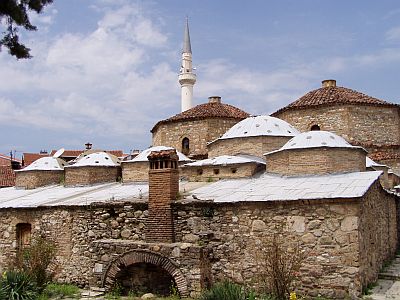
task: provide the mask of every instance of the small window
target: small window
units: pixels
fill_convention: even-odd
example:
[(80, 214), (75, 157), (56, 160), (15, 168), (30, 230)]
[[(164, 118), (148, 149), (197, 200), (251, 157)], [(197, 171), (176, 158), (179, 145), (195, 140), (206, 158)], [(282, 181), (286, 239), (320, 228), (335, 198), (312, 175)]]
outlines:
[(220, 171), (219, 169), (214, 169), (213, 171), (215, 175), (218, 175)]
[(21, 250), (27, 247), (29, 247), (31, 240), (31, 224), (27, 223), (20, 223), (16, 225), (16, 232), (17, 244), (18, 250)]
[(320, 126), (316, 124), (315, 124), (311, 126), (311, 131), (319, 131), (320, 130)]
[(182, 153), (187, 154), (189, 153), (190, 145), (189, 139), (186, 136), (184, 139), (183, 137), (182, 144)]
[(203, 173), (203, 169), (197, 169), (197, 175), (202, 175)]
[(237, 171), (237, 168), (231, 168), (231, 171), (234, 175)]

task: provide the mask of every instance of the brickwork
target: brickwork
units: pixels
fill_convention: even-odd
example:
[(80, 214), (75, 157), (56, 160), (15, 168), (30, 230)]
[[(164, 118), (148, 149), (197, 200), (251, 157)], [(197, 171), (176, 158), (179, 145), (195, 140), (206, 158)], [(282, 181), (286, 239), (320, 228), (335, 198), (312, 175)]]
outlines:
[(308, 149), (296, 149), (276, 152), (266, 155), (266, 168), (267, 172), (283, 175), (293, 175), (308, 174), (312, 175), (321, 174), (358, 171), (366, 171), (365, 162), (366, 153), (362, 149), (342, 148), (310, 148)]
[(148, 160), (143, 162), (123, 162), (121, 163), (122, 171), (122, 179), (124, 183), (133, 182), (139, 182), (148, 181), (149, 175), (148, 177), (149, 171), (149, 164)]
[(175, 150), (163, 150), (165, 151), (152, 152), (148, 157), (150, 163), (149, 178), (149, 217), (147, 222), (146, 241), (151, 242), (174, 242), (175, 238), (173, 224), (171, 206), (171, 202), (176, 199), (179, 191), (179, 172), (177, 168), (178, 157)]
[(257, 173), (265, 170), (265, 165), (254, 163), (248, 163), (244, 164), (231, 165), (221, 166), (213, 166), (191, 167), (182, 167), (182, 176), (190, 181), (201, 181), (205, 182), (210, 181), (214, 181), (227, 178), (241, 178), (250, 177)]
[(28, 170), (30, 171), (24, 171), (16, 172), (15, 186), (18, 188), (30, 189), (34, 189), (43, 186), (54, 184), (61, 184), (64, 176), (64, 171), (58, 171)]
[(65, 186), (73, 186), (88, 185), (100, 183), (111, 182), (116, 182), (121, 176), (121, 167), (95, 166), (84, 166), (80, 167), (71, 167), (65, 168)]
[[(153, 133), (153, 138), (152, 142), (153, 146), (169, 146), (174, 148), (190, 157), (200, 157), (202, 158), (207, 157), (207, 143), (218, 138), (234, 125), (242, 119), (218, 118), (209, 118), (211, 119), (194, 120), (188, 121), (190, 120), (170, 123), (160, 124)], [(189, 152), (186, 152), (182, 147), (182, 141), (185, 137), (189, 139)]]
[(218, 140), (208, 145), (208, 154), (210, 158), (222, 155), (226, 155), (247, 154), (253, 155), (264, 158), (264, 154), (271, 151), (277, 150), (283, 146), (291, 137), (267, 136), (260, 136), (256, 137), (251, 137), (237, 138)]

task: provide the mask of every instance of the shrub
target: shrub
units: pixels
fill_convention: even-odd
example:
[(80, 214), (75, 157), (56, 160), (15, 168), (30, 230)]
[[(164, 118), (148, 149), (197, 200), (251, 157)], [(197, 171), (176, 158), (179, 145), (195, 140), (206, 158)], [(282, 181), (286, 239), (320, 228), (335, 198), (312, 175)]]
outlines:
[(209, 290), (207, 290), (201, 295), (200, 300), (247, 300), (247, 291), (241, 286), (226, 280), (212, 286)]
[(0, 300), (30, 300), (37, 299), (38, 295), (37, 287), (35, 283), (29, 275), (23, 272), (15, 271), (8, 271), (3, 273), (3, 275), (0, 281)]
[(48, 269), (50, 264), (55, 260), (56, 248), (53, 242), (49, 241), (42, 237), (38, 237), (33, 240), (31, 244), (28, 248), (24, 249), (18, 254), (17, 263), (17, 267), (22, 270), (29, 275), (35, 280), (38, 287), (41, 292), (44, 289), (46, 284), (50, 282), (53, 276), (53, 275)]

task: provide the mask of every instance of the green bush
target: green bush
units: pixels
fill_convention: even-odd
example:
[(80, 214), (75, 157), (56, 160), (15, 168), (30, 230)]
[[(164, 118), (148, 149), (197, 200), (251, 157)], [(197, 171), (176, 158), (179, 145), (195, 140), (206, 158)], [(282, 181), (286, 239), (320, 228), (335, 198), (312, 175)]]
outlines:
[(0, 300), (32, 300), (37, 299), (38, 295), (38, 290), (34, 280), (30, 276), (23, 272), (13, 271), (4, 272), (0, 281)]
[(42, 293), (42, 295), (48, 298), (58, 298), (67, 297), (72, 298), (78, 295), (79, 293), (79, 288), (76, 286), (69, 284), (64, 284), (50, 283), (52, 284), (48, 284)]
[(48, 269), (50, 264), (55, 260), (56, 248), (54, 243), (42, 237), (38, 237), (32, 241), (31, 245), (27, 248), (22, 250), (18, 255), (17, 267), (22, 270), (33, 278), (38, 286), (40, 293), (49, 282), (51, 282), (53, 275)]
[(248, 300), (248, 293), (245, 288), (239, 285), (226, 280), (213, 285), (210, 289), (203, 292), (204, 293), (200, 296), (200, 300)]

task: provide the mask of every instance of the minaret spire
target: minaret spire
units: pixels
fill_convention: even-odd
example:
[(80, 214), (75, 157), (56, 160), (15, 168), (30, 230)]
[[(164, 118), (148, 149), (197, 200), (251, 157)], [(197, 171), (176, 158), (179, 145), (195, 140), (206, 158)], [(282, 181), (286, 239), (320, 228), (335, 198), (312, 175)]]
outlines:
[(193, 87), (196, 81), (196, 76), (193, 72), (192, 61), (192, 53), (190, 39), (189, 29), (188, 18), (186, 18), (184, 33), (183, 47), (182, 54), (182, 62), (178, 78), (181, 86), (181, 110), (182, 112), (192, 108), (193, 104), (192, 105), (193, 91)]

